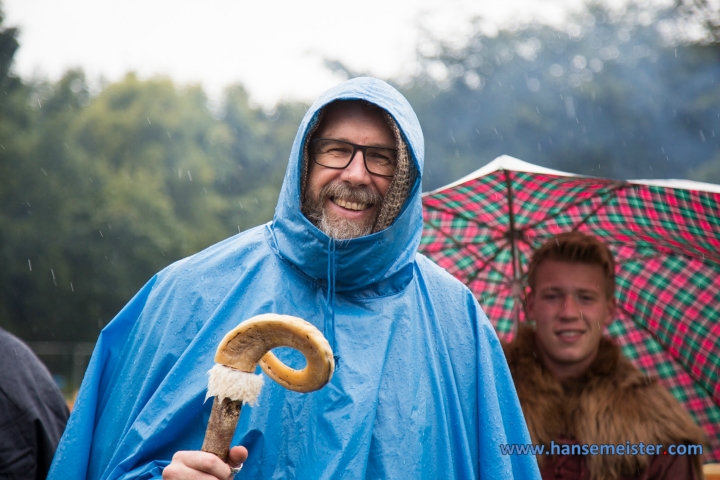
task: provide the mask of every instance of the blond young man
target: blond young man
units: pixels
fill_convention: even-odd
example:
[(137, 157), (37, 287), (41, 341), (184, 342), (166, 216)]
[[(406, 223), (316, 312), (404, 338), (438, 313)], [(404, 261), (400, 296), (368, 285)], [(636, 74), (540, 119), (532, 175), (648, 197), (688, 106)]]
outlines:
[[(531, 326), (521, 326), (516, 339), (504, 348), (533, 443), (545, 445), (545, 453), (537, 456), (543, 479), (585, 479), (598, 480), (621, 479), (663, 479), (674, 480), (702, 478), (700, 455), (669, 455), (664, 453), (670, 445), (704, 445), (704, 434), (667, 390), (638, 370), (622, 355), (617, 345), (603, 335), (603, 331), (616, 318), (615, 263), (609, 248), (597, 239), (578, 232), (570, 232), (553, 237), (534, 253), (528, 270), (530, 291), (526, 299), (526, 315)], [(624, 446), (622, 454), (608, 454), (609, 449), (601, 450), (603, 445)]]

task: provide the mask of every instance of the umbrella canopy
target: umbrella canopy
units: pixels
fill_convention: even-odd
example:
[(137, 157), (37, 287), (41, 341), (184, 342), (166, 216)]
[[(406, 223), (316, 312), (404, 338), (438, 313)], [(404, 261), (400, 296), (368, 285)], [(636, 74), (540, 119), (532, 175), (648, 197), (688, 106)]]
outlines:
[(704, 429), (711, 443), (711, 452), (705, 451), (705, 461), (720, 461), (720, 186), (681, 180), (652, 180), (622, 181), (581, 176), (539, 167), (504, 155), (457, 182), (424, 195), (424, 229), (420, 251), (467, 285), (472, 290), (501, 337), (511, 339), (515, 323), (524, 321), (523, 294), (527, 287), (527, 264), (533, 251), (554, 235), (574, 230), (594, 235), (609, 245), (616, 258), (618, 314), (608, 331), (636, 366), (665, 385)]

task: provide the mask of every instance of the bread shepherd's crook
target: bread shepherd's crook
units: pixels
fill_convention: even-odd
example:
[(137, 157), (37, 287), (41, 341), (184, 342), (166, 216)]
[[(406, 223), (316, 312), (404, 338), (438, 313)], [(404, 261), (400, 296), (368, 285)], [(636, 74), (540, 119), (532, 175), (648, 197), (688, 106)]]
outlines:
[[(330, 381), (335, 365), (332, 351), (327, 341), (318, 329), (305, 320), (293, 316), (273, 314), (263, 314), (244, 321), (222, 339), (215, 355), (215, 364), (208, 373), (209, 377), (207, 397), (214, 397), (213, 406), (201, 451), (213, 453), (227, 463), (231, 440), (235, 431), (243, 403), (255, 405), (263, 384), (263, 376), (254, 374), (258, 363), (266, 375), (287, 389), (305, 393), (320, 389)], [(298, 350), (306, 357), (307, 365), (303, 370), (295, 370), (282, 363), (270, 350), (279, 347), (289, 347)]]

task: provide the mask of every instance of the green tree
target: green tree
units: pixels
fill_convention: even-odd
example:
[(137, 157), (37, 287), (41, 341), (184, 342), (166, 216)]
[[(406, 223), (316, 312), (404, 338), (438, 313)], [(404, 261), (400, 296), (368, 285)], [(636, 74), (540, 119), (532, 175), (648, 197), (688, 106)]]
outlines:
[(517, 30), (501, 30), (495, 37), (483, 34), (482, 19), (473, 20), (476, 33), (461, 47), (430, 38), (420, 52), (421, 72), (399, 86), (415, 107), (426, 134), (426, 189), (434, 189), (474, 170), (500, 155), (508, 154), (530, 162), (577, 173), (618, 178), (687, 177), (687, 170), (713, 158), (720, 147), (720, 110), (715, 100), (720, 92), (720, 63), (711, 45), (676, 42), (657, 29), (654, 21), (667, 13), (631, 6), (622, 13), (592, 4), (562, 29), (533, 23)]

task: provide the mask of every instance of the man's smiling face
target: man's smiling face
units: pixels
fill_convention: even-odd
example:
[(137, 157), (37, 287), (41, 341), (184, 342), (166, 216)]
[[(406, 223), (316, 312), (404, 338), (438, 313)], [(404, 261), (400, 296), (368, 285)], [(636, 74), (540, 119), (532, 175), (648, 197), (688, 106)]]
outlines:
[(538, 265), (534, 287), (527, 299), (527, 310), (528, 318), (536, 323), (536, 340), (539, 352), (545, 365), (560, 380), (580, 376), (593, 361), (597, 354), (604, 327), (612, 322), (615, 312), (615, 297), (607, 295), (602, 267), (598, 265), (553, 260), (547, 259)]
[[(375, 175), (367, 171), (362, 151), (357, 151), (348, 166), (343, 169), (328, 168), (317, 164), (311, 160), (308, 165), (308, 174), (305, 195), (303, 202), (303, 212), (318, 228), (330, 236), (339, 239), (346, 239), (367, 235), (371, 233), (384, 198), (389, 188), (392, 178)], [(395, 149), (395, 138), (380, 110), (355, 101), (342, 101), (331, 104), (326, 111), (314, 138), (325, 138), (343, 141), (359, 145)]]

